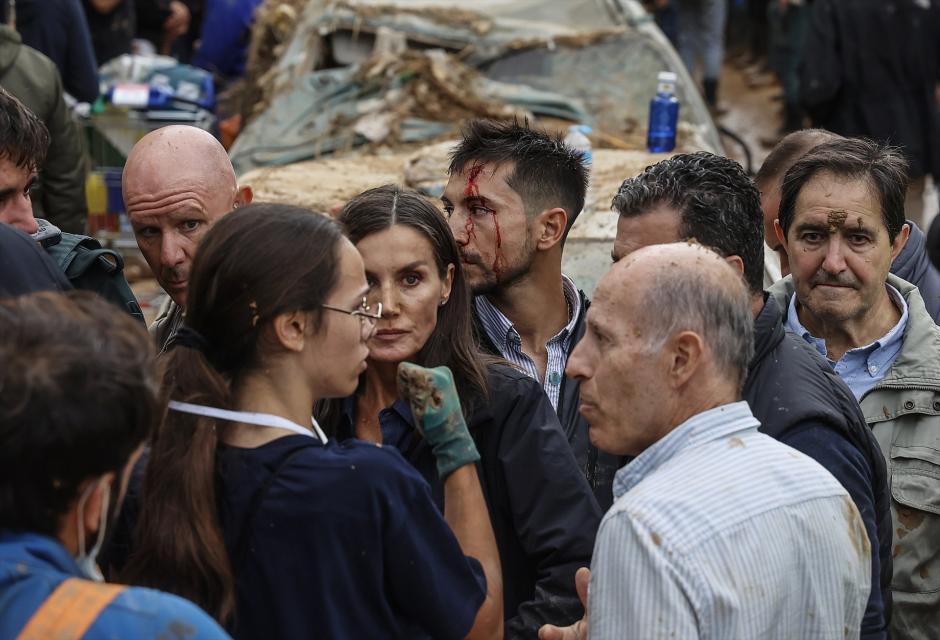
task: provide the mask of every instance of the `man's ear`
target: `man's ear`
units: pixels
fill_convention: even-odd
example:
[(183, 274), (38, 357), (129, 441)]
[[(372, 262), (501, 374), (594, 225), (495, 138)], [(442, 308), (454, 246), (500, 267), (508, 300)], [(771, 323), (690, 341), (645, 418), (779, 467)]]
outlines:
[(271, 330), (277, 340), (285, 349), (295, 352), (299, 352), (303, 350), (310, 317), (309, 312), (298, 310), (277, 315), (271, 324)]
[(561, 243), (564, 237), (568, 221), (568, 215), (564, 209), (559, 207), (543, 210), (536, 217), (537, 228), (539, 234), (536, 240), (536, 246), (538, 250), (546, 251)]
[(892, 262), (898, 256), (906, 245), (909, 238), (911, 229), (909, 224), (904, 224), (900, 232), (896, 237), (892, 246), (891, 256)]
[(789, 253), (788, 248), (788, 244), (786, 235), (780, 224), (779, 219), (775, 219), (773, 224), (776, 237), (783, 247), (786, 252)]
[[(88, 543), (89, 537), (95, 535), (100, 527), (102, 511), (110, 498), (112, 485), (115, 479), (115, 473), (110, 472), (102, 476), (89, 481), (94, 487), (84, 503), (82, 513), (86, 544)], [(109, 509), (116, 509), (117, 505), (109, 505)]]
[(233, 208), (241, 208), (251, 203), (253, 199), (253, 191), (251, 187), (247, 185), (238, 187), (234, 204)]
[(725, 261), (730, 265), (743, 277), (744, 271), (744, 266), (743, 259), (739, 256), (736, 255), (726, 256)]
[(669, 359), (668, 364), (668, 373), (674, 390), (683, 387), (696, 373), (702, 365), (704, 350), (704, 343), (701, 337), (697, 333), (690, 331), (682, 331), (669, 340), (666, 346)]

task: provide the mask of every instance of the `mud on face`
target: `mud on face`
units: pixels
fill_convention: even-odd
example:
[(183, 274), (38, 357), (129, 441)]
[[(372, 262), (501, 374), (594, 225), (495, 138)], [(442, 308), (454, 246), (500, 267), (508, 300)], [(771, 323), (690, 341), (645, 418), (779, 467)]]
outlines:
[(835, 233), (842, 228), (848, 216), (848, 212), (842, 208), (837, 210), (832, 210), (828, 213), (827, 220), (830, 233)]

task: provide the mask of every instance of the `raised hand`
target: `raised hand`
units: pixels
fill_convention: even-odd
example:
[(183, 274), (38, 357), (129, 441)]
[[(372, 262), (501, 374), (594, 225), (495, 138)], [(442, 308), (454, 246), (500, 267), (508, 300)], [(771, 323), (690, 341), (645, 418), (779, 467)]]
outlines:
[(436, 460), (439, 476), (442, 480), (461, 466), (478, 461), (480, 457), (474, 442), (467, 429), (451, 371), (445, 366), (428, 369), (412, 363), (404, 362), (398, 366), (398, 390), (401, 397), (409, 402), (418, 429), (431, 446)]

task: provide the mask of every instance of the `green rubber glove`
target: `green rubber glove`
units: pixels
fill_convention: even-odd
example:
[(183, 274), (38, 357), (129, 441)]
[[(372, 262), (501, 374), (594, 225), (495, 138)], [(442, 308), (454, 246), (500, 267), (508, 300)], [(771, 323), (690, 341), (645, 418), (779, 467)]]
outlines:
[(418, 429), (431, 446), (437, 465), (439, 477), (443, 480), (451, 473), (462, 466), (479, 460), (480, 456), (467, 428), (451, 371), (445, 365), (431, 369), (403, 361), (398, 368), (398, 390), (401, 397), (409, 402)]

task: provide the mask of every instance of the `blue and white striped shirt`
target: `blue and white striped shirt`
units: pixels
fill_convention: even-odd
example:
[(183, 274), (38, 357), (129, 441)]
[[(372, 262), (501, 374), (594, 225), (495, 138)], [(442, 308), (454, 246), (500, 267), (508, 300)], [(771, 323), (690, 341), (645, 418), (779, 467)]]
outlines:
[(593, 557), (589, 602), (590, 639), (700, 638), (733, 639), (858, 638), (871, 582), (870, 549), (864, 525), (855, 505), (840, 484), (814, 460), (757, 431), (758, 423), (745, 402), (738, 402), (704, 412), (683, 423), (618, 472), (614, 484), (615, 503), (600, 525)]
[(501, 356), (518, 367), (530, 377), (541, 383), (552, 404), (553, 408), (557, 410), (569, 350), (575, 327), (582, 312), (581, 298), (575, 285), (568, 277), (563, 275), (563, 288), (569, 311), (569, 322), (561, 331), (545, 344), (548, 358), (544, 379), (540, 378), (538, 370), (532, 358), (522, 351), (521, 337), (510, 320), (482, 295), (475, 297), (474, 302), (481, 325), (489, 338), (499, 351)]

